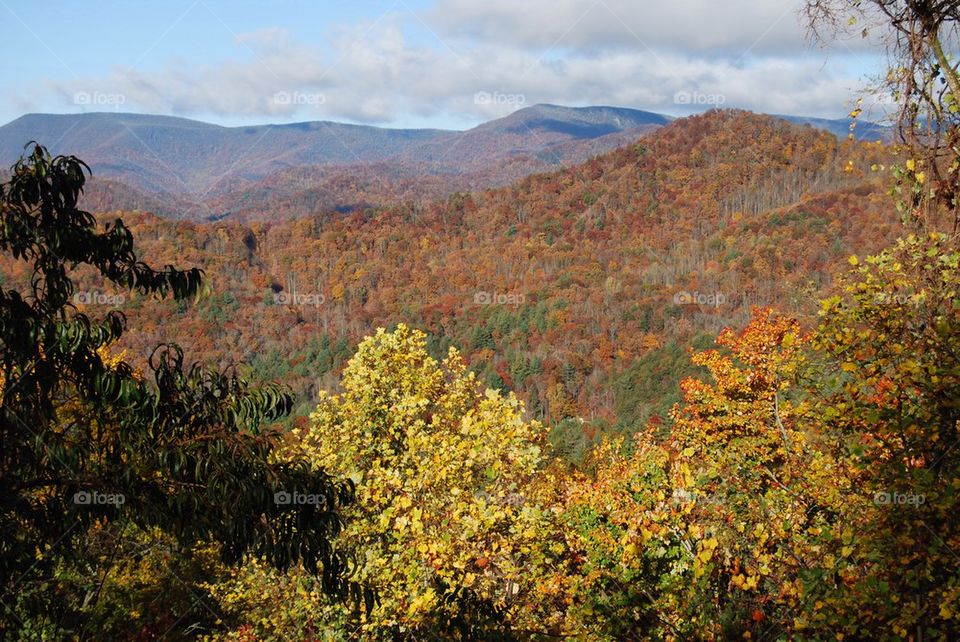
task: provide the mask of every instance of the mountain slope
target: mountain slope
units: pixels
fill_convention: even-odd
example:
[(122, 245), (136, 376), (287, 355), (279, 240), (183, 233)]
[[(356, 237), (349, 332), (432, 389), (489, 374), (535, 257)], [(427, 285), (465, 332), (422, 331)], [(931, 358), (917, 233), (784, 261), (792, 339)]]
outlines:
[[(491, 159), (527, 155), (550, 159), (555, 148), (571, 141), (601, 139), (613, 134), (628, 132), (635, 138), (638, 131), (644, 131), (667, 124), (672, 118), (663, 115), (632, 109), (608, 107), (594, 107), (572, 108), (543, 104), (521, 109), (505, 117), (485, 123), (467, 131), (442, 135), (406, 150), (401, 156), (412, 161), (435, 162), (475, 168)], [(561, 161), (558, 156), (554, 163)]]
[(267, 125), (229, 128), (181, 118), (132, 114), (91, 113), (75, 115), (30, 114), (0, 128), (0, 161), (7, 165), (14, 161), (27, 141), (36, 140), (49, 146), (53, 153), (70, 153), (85, 159), (97, 175), (119, 179), (148, 191), (187, 194), (214, 193), (223, 189), (231, 178), (256, 179), (287, 167), (312, 164), (338, 164), (384, 159), (409, 146), (438, 135), (438, 130), (397, 130), (319, 121), (284, 125)]
[[(33, 139), (48, 145), (53, 153), (70, 153), (85, 158), (98, 175), (120, 179), (143, 189), (158, 192), (218, 192), (231, 185), (231, 179), (254, 180), (293, 166), (340, 165), (382, 161), (392, 157), (413, 161), (438, 162), (450, 172), (462, 171), (464, 166), (517, 153), (535, 153), (558, 143), (595, 138), (646, 124), (664, 124), (667, 118), (634, 110), (603, 108), (574, 109), (549, 106), (534, 106), (465, 132), (422, 129), (393, 129), (319, 121), (282, 125), (223, 127), (182, 118), (133, 114), (94, 113), (70, 115), (28, 114), (0, 128), (0, 164), (9, 165), (21, 154), (24, 144)], [(450, 155), (442, 151), (459, 147), (468, 152)]]
[[(842, 139), (849, 137), (851, 130), (851, 119), (830, 119), (784, 115), (776, 115), (774, 116), (797, 124), (806, 125), (829, 132)], [(888, 142), (892, 139), (894, 131), (891, 127), (864, 120), (858, 120), (853, 131), (855, 140), (868, 141), (882, 140)]]
[[(432, 351), (441, 356), (449, 344), (460, 346), (484, 385), (515, 389), (533, 413), (553, 426), (557, 445), (574, 449), (603, 430), (630, 432), (671, 408), (678, 379), (691, 372), (686, 348), (706, 345), (723, 326), (743, 326), (753, 305), (773, 304), (813, 323), (818, 295), (830, 290), (833, 271), (849, 254), (862, 254), (886, 244), (898, 229), (881, 177), (869, 168), (889, 161), (885, 146), (844, 141), (818, 130), (744, 112), (714, 112), (669, 123), (636, 143), (572, 167), (528, 177), (512, 185), (415, 205), (404, 203), (340, 214), (329, 213), (280, 222), (198, 224), (124, 212), (142, 247), (144, 260), (157, 264), (200, 265), (207, 273), (208, 294), (187, 309), (131, 296), (121, 307), (131, 320), (126, 346), (135, 360), (144, 360), (154, 342), (172, 338), (186, 347), (189, 358), (226, 363), (250, 360), (259, 377), (288, 381), (309, 407), (319, 386), (334, 387), (337, 373), (358, 338), (401, 320), (437, 335)], [(6, 278), (29, 278), (15, 265), (2, 267)], [(82, 290), (112, 293), (102, 282), (86, 282)]]
[[(27, 115), (0, 128), (0, 165), (8, 166), (22, 153), (25, 142), (37, 139), (56, 153), (71, 153), (84, 159), (92, 168), (95, 176), (85, 201), (87, 207), (97, 210), (145, 208), (165, 216), (198, 220), (275, 220), (328, 211), (346, 211), (404, 200), (422, 202), (452, 193), (505, 185), (526, 176), (570, 166), (625, 145), (670, 123), (671, 117), (639, 110), (611, 107), (570, 108), (553, 105), (533, 105), (466, 131), (391, 129), (323, 122), (243, 127), (223, 127), (181, 118), (131, 114)], [(786, 117), (792, 120), (845, 135), (848, 122)], [(870, 123), (861, 123), (857, 134), (875, 135)]]

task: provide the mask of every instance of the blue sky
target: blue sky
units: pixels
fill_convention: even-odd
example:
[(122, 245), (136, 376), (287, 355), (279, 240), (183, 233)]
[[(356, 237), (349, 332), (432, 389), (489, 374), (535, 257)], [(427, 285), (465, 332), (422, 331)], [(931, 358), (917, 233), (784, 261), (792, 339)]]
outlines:
[(0, 65), (5, 81), (0, 97), (0, 123), (30, 112), (125, 111), (179, 115), (228, 125), (325, 119), (392, 126), (464, 128), (540, 101), (570, 105), (607, 104), (681, 115), (715, 106), (830, 117), (843, 117), (861, 91), (863, 76), (883, 68), (878, 51), (858, 38), (840, 42), (829, 49), (811, 47), (798, 14), (800, 0), (674, 0), (668, 4), (643, 0), (423, 0), (324, 2), (316, 0), (228, 1), (215, 0), (77, 1), (0, 0)]

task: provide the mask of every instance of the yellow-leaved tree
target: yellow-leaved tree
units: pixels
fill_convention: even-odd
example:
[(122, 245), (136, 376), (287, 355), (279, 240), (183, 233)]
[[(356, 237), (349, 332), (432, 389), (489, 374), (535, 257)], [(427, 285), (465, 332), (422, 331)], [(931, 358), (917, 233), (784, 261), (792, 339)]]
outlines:
[[(553, 513), (536, 503), (534, 487), (543, 474), (545, 430), (537, 421), (525, 421), (523, 404), (511, 393), (481, 389), (454, 347), (441, 363), (428, 354), (425, 334), (401, 324), (392, 333), (381, 329), (363, 341), (342, 374), (341, 394), (322, 393), (309, 430), (298, 433), (295, 448), (328, 473), (352, 478), (358, 496), (336, 545), (354, 555), (358, 569), (353, 579), (376, 590), (379, 599), (368, 614), (324, 601), (318, 592), (298, 590), (275, 596), (265, 568), (249, 567), (233, 586), (220, 586), (215, 592), (245, 614), (245, 628), (260, 638), (309, 635), (324, 639), (475, 639), (492, 630), (542, 628), (542, 618), (535, 622), (534, 578), (563, 554), (557, 537), (552, 537)], [(278, 618), (277, 608), (310, 614), (310, 618)], [(284, 631), (283, 620), (297, 627), (297, 632)], [(311, 609), (298, 602), (313, 601)]]

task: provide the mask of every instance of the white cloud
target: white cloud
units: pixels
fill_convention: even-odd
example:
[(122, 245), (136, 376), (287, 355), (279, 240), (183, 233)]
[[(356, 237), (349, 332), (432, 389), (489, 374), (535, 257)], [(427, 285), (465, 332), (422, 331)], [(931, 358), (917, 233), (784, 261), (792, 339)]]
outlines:
[[(238, 36), (236, 60), (216, 65), (194, 66), (175, 60), (158, 72), (118, 70), (108, 76), (56, 83), (51, 86), (69, 105), (77, 92), (123, 95), (123, 110), (273, 120), (349, 119), (356, 122), (393, 123), (440, 117), (474, 122), (504, 115), (521, 104), (544, 102), (573, 105), (606, 104), (679, 114), (711, 106), (705, 97), (722, 98), (721, 105), (777, 113), (831, 116), (843, 114), (845, 100), (855, 97), (857, 78), (823, 63), (823, 55), (802, 55), (802, 32), (794, 9), (765, 0), (732, 0), (728, 3), (683, 0), (648, 11), (628, 10), (628, 0), (528, 0), (523, 4), (502, 0), (477, 3), (464, 0), (440, 0), (424, 17), (444, 41), (411, 40), (411, 31), (421, 29), (411, 15), (395, 14), (375, 22), (343, 26), (330, 43), (333, 55), (323, 56), (289, 32), (271, 27)], [(513, 98), (499, 102), (474, 100), (479, 91)], [(540, 44), (559, 41), (562, 49), (544, 50)], [(676, 103), (678, 93), (693, 97), (689, 104)], [(630, 31), (636, 31), (650, 47), (641, 45)], [(751, 56), (740, 55), (753, 45)]]
[[(525, 0), (521, 3), (514, 0), (437, 0), (426, 16), (442, 36), (465, 37), (503, 45), (538, 49), (558, 47), (580, 50), (639, 49), (720, 55), (737, 58), (751, 54), (768, 55), (794, 54), (803, 51), (809, 43), (801, 12), (806, 0)], [(849, 45), (859, 47), (860, 43), (853, 39)]]

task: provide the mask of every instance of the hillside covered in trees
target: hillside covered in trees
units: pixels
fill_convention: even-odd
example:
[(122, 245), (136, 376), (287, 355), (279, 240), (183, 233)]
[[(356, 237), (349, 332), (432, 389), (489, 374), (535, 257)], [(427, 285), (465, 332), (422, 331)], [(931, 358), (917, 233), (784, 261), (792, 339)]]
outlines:
[(131, 329), (121, 344), (141, 367), (155, 342), (174, 337), (192, 359), (220, 364), (249, 363), (260, 379), (285, 381), (299, 395), (301, 417), (310, 411), (319, 389), (334, 387), (339, 371), (364, 335), (401, 320), (429, 332), (433, 356), (441, 357), (449, 345), (459, 346), (484, 385), (517, 392), (533, 415), (554, 427), (559, 449), (576, 457), (601, 433), (631, 434), (652, 418), (662, 420), (679, 395), (679, 380), (690, 372), (689, 347), (706, 347), (723, 327), (744, 327), (753, 305), (776, 305), (809, 321), (817, 309), (817, 296), (829, 292), (836, 267), (850, 254), (877, 250), (893, 239), (898, 218), (882, 186), (891, 151), (878, 143), (839, 142), (831, 135), (764, 116), (727, 111), (681, 120), (627, 147), (567, 170), (530, 177), (509, 188), (450, 197), (424, 206), (410, 204), (343, 215), (329, 213), (271, 225), (193, 224), (126, 212), (101, 215), (105, 222), (119, 215), (133, 230), (146, 260), (159, 264), (188, 262), (206, 271), (205, 292), (190, 306), (157, 303), (135, 295), (121, 294), (100, 279), (80, 280), (78, 307), (93, 314), (112, 303), (129, 317)]
[[(343, 212), (404, 202), (423, 204), (456, 193), (506, 185), (529, 175), (569, 167), (632, 142), (672, 121), (673, 117), (639, 110), (596, 106), (576, 108), (534, 104), (465, 131), (378, 128), (322, 121), (251, 127), (223, 127), (186, 119), (120, 113), (58, 114), (29, 114), (0, 127), (0, 161), (4, 169), (22, 154), (24, 140), (56, 141), (51, 153), (65, 152), (84, 158), (94, 173), (84, 190), (83, 205), (92, 211), (130, 210), (147, 211), (169, 218), (196, 221), (279, 221), (329, 211)], [(850, 133), (849, 120), (778, 116), (796, 124), (808, 124), (845, 138)], [(858, 141), (890, 140), (890, 129), (873, 123), (861, 122), (851, 131)]]

